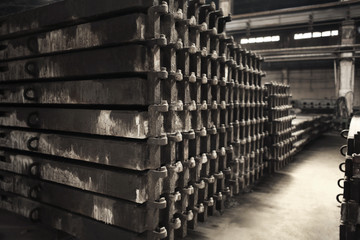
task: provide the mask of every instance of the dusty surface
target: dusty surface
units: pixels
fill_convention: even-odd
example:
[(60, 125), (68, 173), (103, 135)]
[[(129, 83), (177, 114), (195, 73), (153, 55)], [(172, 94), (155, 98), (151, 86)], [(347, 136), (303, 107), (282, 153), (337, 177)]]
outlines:
[(274, 175), (265, 177), (250, 193), (240, 195), (228, 204), (232, 207), (219, 217), (210, 217), (206, 223), (200, 223), (196, 231), (190, 232), (187, 240), (223, 239), (240, 240), (267, 240), (271, 239), (284, 240), (338, 240), (338, 231), (340, 212), (339, 205), (335, 199), (336, 195), (342, 191), (337, 185), (337, 180), (342, 177), (342, 173), (338, 170), (338, 165), (343, 159), (338, 149), (346, 141), (334, 133), (330, 133), (323, 136), (308, 146), (300, 153), (295, 156), (295, 160), (286, 167)]

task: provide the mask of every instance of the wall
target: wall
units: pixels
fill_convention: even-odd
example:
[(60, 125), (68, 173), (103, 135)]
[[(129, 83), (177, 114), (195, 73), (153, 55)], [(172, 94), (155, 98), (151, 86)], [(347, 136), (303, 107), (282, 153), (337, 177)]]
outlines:
[(286, 70), (267, 70), (267, 75), (263, 82), (273, 81), (282, 82), (287, 78), (290, 85), (291, 92), (293, 96), (293, 99), (335, 99), (335, 91), (334, 74), (333, 69), (327, 68), (321, 69), (313, 69), (310, 68), (306, 69), (289, 69), (286, 76)]
[[(287, 72), (282, 69), (279, 69), (279, 66), (266, 66), (263, 68), (267, 75), (263, 80), (264, 83), (272, 81), (283, 82), (287, 77), (290, 84), (292, 94), (294, 100), (307, 98), (314, 99), (336, 99), (335, 94), (335, 89), (334, 72), (333, 68), (330, 68), (330, 64), (326, 62), (325, 66), (320, 67), (315, 65), (314, 67), (306, 66), (300, 66), (298, 69), (293, 66), (288, 71), (287, 76), (283, 75)], [(355, 75), (354, 98), (354, 109), (360, 111), (360, 62), (357, 61), (355, 65)]]
[(220, 0), (219, 3), (219, 8), (221, 8), (222, 9), (225, 16), (226, 16), (232, 13), (232, 0)]

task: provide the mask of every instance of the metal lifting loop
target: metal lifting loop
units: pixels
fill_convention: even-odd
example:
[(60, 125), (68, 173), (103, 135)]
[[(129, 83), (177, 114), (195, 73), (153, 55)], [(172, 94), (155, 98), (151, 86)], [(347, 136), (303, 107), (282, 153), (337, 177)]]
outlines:
[(39, 222), (40, 220), (40, 210), (39, 208), (35, 208), (31, 210), (29, 214), (29, 219), (33, 222)]
[(337, 183), (339, 187), (343, 189), (344, 187), (344, 185), (340, 185), (342, 184), (340, 183), (346, 179), (342, 178), (340, 179), (339, 179)]
[(341, 167), (345, 166), (345, 162), (344, 162), (340, 164), (339, 163), (339, 168), (341, 172), (346, 172), (344, 171), (346, 170)]
[(343, 196), (343, 194), (338, 194), (336, 197), (336, 199), (341, 205), (342, 201), (340, 199), (341, 196)]
[(340, 136), (346, 139), (348, 138), (349, 129), (344, 129), (346, 130), (342, 130), (340, 134)]
[(39, 146), (39, 138), (37, 137), (32, 137), (28, 140), (27, 144), (27, 148), (32, 151), (37, 151)]
[(344, 152), (345, 147), (347, 149), (348, 146), (347, 145), (343, 145), (342, 147), (341, 145), (340, 151), (341, 155), (346, 156), (346, 152)]

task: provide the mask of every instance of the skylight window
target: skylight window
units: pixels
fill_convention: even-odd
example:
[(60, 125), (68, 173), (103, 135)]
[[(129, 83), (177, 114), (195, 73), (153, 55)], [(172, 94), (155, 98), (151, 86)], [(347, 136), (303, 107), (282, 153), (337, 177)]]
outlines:
[(241, 39), (241, 42), (239, 43), (244, 44), (248, 44), (249, 42), (249, 40), (247, 39)]
[(322, 36), (322, 33), (320, 32), (313, 32), (312, 35), (313, 38), (317, 38)]
[(272, 37), (271, 36), (267, 36), (263, 38), (264, 40), (264, 42), (271, 42), (272, 41)]
[(295, 40), (304, 39), (316, 38), (323, 37), (338, 36), (339, 32), (338, 30), (328, 30), (330, 31), (316, 32), (298, 33), (294, 34), (294, 38)]
[(260, 43), (264, 42), (264, 38), (262, 37), (257, 37), (256, 39), (256, 43)]
[(271, 42), (275, 42), (280, 41), (280, 36), (278, 35), (274, 35), (276, 36), (268, 36), (252, 38), (244, 38), (240, 40), (241, 45), (242, 44), (257, 43)]
[(278, 36), (273, 36), (271, 37), (271, 41), (274, 42), (280, 41), (280, 36), (276, 35)]
[(337, 30), (332, 30), (331, 32), (331, 36), (338, 36), (339, 31)]
[(256, 38), (249, 38), (249, 43), (255, 43), (256, 42)]
[(324, 31), (326, 32), (322, 32), (322, 37), (327, 37), (331, 36), (331, 31)]

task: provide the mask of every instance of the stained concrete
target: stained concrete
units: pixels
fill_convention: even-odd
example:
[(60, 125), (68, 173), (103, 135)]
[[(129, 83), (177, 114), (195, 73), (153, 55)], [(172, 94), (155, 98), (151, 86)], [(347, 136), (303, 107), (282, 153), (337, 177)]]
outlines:
[(200, 223), (196, 230), (189, 233), (187, 240), (203, 240), (207, 239), (228, 240), (337, 240), (340, 212), (340, 207), (334, 197), (342, 191), (337, 185), (337, 180), (343, 176), (337, 166), (343, 161), (343, 157), (339, 154), (339, 147), (344, 144), (345, 140), (339, 137), (337, 133), (328, 133), (316, 140), (295, 156), (294, 161), (277, 173), (264, 177), (260, 183), (251, 192), (238, 196), (228, 203), (229, 207), (221, 217), (210, 217), (206, 223)]

